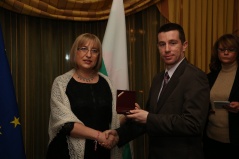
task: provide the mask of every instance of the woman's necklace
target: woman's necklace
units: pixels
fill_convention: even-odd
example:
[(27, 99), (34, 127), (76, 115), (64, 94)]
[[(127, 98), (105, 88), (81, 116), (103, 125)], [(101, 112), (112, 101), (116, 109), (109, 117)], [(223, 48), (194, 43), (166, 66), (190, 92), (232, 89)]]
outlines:
[(92, 74), (89, 78), (86, 78), (77, 73), (78, 78), (83, 81), (85, 82), (89, 82), (93, 80), (95, 76), (95, 75)]

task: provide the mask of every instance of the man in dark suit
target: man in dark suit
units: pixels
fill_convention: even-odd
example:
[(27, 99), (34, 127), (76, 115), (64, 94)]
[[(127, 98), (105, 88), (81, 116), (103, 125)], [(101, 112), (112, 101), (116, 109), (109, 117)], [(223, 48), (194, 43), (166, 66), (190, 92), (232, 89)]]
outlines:
[[(146, 106), (146, 110), (139, 109), (137, 106), (135, 110), (130, 110), (130, 114), (126, 115), (129, 120), (118, 129), (109, 131), (110, 134), (118, 135), (119, 139), (117, 146), (121, 147), (126, 143), (142, 134), (147, 133), (149, 138), (149, 151), (148, 159), (203, 159), (202, 138), (203, 131), (207, 117), (209, 101), (209, 84), (205, 73), (188, 62), (185, 57), (185, 51), (189, 43), (185, 39), (184, 29), (179, 25), (175, 23), (169, 23), (160, 27), (158, 34), (158, 47), (161, 57), (165, 64), (165, 70), (154, 77), (150, 90), (149, 97)], [(168, 72), (169, 80), (162, 90), (164, 83), (164, 76), (165, 72)]]

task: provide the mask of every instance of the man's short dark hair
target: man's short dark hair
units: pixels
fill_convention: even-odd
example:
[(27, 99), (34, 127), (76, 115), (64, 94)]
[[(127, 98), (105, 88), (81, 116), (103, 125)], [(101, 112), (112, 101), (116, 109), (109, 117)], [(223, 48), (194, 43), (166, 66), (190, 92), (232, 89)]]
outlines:
[(179, 38), (183, 44), (186, 40), (185, 35), (183, 28), (182, 27), (182, 26), (176, 23), (168, 23), (163, 25), (159, 28), (158, 33), (158, 34), (162, 32), (166, 32), (174, 30), (177, 30), (179, 33)]

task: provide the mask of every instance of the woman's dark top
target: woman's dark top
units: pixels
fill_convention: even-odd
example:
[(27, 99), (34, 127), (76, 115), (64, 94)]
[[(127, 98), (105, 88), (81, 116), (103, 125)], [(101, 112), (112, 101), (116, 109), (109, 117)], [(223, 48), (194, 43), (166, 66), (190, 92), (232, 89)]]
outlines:
[[(107, 82), (103, 77), (99, 76), (99, 80), (96, 84), (88, 83), (83, 83), (77, 82), (73, 77), (69, 82), (66, 89), (66, 93), (69, 99), (72, 111), (77, 117), (81, 121), (87, 126), (94, 129), (101, 131), (108, 130), (111, 122), (112, 114), (112, 94), (109, 86)], [(71, 130), (73, 129), (74, 123), (66, 123), (61, 130), (49, 145), (47, 154), (47, 158), (52, 159), (70, 159), (68, 147), (66, 139), (66, 136), (69, 135)], [(87, 138), (85, 145), (85, 150), (84, 159), (110, 159), (110, 150), (101, 147), (98, 143), (96, 152), (94, 148), (95, 145), (94, 140), (88, 140)]]

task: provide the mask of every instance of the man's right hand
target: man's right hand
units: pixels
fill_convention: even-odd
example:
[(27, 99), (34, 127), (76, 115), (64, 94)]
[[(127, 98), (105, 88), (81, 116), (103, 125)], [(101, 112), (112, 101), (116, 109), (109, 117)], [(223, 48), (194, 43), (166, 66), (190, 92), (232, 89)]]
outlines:
[(106, 142), (100, 143), (100, 145), (108, 149), (111, 149), (118, 143), (119, 137), (117, 133), (117, 131), (112, 129), (113, 130), (107, 130), (103, 132), (105, 135), (106, 140), (107, 138)]

